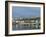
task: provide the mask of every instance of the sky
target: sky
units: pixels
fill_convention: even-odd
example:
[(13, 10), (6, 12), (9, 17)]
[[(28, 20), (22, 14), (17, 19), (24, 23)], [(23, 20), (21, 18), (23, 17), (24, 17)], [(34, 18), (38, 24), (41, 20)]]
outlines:
[(21, 7), (13, 6), (12, 9), (12, 17), (28, 17), (37, 16), (35, 17), (40, 16), (40, 7)]

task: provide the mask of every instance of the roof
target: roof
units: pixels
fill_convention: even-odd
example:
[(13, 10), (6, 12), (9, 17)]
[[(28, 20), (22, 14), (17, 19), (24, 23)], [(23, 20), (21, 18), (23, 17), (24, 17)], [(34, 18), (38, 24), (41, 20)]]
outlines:
[(28, 17), (30, 18), (26, 17), (28, 18), (13, 18), (13, 20), (21, 20), (19, 21), (24, 20), (36, 20), (41, 18), (39, 17), (30, 17), (32, 18)]

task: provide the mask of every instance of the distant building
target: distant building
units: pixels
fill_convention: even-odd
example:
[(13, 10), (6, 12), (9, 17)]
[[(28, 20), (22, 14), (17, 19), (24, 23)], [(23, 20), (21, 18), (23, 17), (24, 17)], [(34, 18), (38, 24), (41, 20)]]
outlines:
[(27, 28), (34, 29), (35, 28), (36, 29), (40, 28), (40, 17), (34, 17), (36, 18), (31, 18), (27, 19), (29, 18), (22, 19), (18, 19), (14, 22), (17, 27), (17, 28), (22, 29), (26, 29), (24, 28), (29, 29)]

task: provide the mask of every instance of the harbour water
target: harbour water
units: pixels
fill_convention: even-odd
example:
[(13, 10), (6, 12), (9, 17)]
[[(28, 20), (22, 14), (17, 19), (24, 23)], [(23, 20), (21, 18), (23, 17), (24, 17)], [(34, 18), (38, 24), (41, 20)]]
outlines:
[(17, 25), (13, 25), (13, 30), (31, 30), (36, 29), (40, 29), (40, 25), (27, 25), (29, 24), (25, 25), (23, 25), (15, 24)]

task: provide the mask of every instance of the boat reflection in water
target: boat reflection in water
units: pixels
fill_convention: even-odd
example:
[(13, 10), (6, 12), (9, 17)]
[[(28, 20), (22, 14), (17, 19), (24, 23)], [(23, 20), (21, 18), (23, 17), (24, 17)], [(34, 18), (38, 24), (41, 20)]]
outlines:
[(32, 18), (14, 18), (12, 24), (13, 25), (12, 29), (15, 30), (29, 30), (40, 29), (40, 17), (34, 17)]

